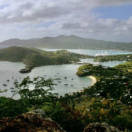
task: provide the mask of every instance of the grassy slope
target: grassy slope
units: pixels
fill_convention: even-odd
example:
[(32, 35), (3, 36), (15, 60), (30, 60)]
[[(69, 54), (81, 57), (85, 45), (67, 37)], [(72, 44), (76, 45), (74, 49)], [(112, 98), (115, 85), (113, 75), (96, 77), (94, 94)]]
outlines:
[(128, 62), (127, 62), (123, 64), (121, 64), (115, 67), (117, 69), (119, 69), (125, 72), (130, 72), (128, 73), (132, 72), (132, 61)]
[(26, 48), (22, 47), (18, 47), (14, 46), (15, 47), (11, 47), (3, 49), (0, 50), (0, 60), (3, 61), (19, 62), (23, 62), (28, 67), (34, 67), (43, 65), (58, 64), (66, 64), (74, 62), (79, 61), (79, 58), (84, 57), (85, 57), (85, 56), (72, 53), (70, 53), (64, 50), (60, 51), (53, 52), (49, 52), (36, 49)]

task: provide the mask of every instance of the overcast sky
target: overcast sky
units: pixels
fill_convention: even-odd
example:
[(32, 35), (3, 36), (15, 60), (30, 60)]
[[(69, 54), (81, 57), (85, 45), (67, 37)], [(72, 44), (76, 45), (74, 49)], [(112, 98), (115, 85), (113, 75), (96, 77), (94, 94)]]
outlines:
[(132, 0), (0, 0), (0, 41), (12, 38), (18, 38), (25, 39), (37, 37), (53, 36), (62, 35), (60, 34), (67, 35), (76, 35), (89, 38), (117, 41), (128, 41), (126, 42), (132, 41)]

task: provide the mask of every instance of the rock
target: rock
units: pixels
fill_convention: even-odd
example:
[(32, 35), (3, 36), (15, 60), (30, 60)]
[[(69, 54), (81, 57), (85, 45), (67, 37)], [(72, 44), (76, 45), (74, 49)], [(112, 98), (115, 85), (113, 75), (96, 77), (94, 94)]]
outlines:
[(83, 132), (121, 132), (119, 129), (109, 125), (106, 123), (90, 123), (84, 130)]
[(28, 112), (30, 114), (35, 114), (40, 117), (42, 118), (46, 116), (45, 112), (41, 109), (38, 109)]
[(65, 132), (56, 122), (49, 118), (44, 118), (45, 114), (45, 112), (39, 109), (32, 111), (21, 115), (13, 118), (5, 118), (0, 120), (0, 132)]
[(30, 73), (32, 69), (33, 68), (25, 68), (23, 69), (22, 69), (18, 72), (23, 73)]

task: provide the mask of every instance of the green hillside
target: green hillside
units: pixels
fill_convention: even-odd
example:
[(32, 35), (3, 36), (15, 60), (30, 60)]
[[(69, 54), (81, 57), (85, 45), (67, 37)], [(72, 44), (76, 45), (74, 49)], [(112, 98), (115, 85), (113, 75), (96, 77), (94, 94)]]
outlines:
[(114, 55), (102, 56), (98, 56), (94, 57), (95, 61), (103, 62), (112, 61), (132, 61), (132, 54), (124, 54), (120, 55)]
[(60, 51), (53, 52), (49, 52), (36, 49), (27, 48), (21, 47), (17, 47), (13, 46), (15, 47), (11, 47), (3, 49), (0, 50), (0, 60), (3, 61), (19, 62), (23, 62), (26, 66), (26, 67), (31, 68), (44, 65), (48, 65), (63, 64), (67, 64), (79, 61), (79, 58), (85, 57), (87, 56), (71, 53), (69, 52), (64, 50)]

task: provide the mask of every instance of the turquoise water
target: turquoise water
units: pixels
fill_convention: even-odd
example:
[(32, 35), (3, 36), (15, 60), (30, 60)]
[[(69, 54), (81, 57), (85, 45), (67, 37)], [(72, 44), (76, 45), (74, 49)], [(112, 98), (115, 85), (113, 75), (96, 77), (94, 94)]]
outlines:
[(84, 50), (80, 49), (79, 51), (79, 49), (75, 50), (77, 49), (69, 50), (69, 49), (67, 50), (74, 53), (85, 54), (83, 55), (97, 56), (101, 56), (114, 55), (128, 54), (132, 54), (132, 52), (117, 50)]
[[(128, 54), (132, 54), (132, 52), (120, 50), (91, 50), (85, 49), (87, 50), (83, 49), (65, 49), (71, 52), (81, 54), (93, 56), (99, 56), (114, 55)], [(51, 51), (64, 50), (62, 49), (54, 49), (40, 48), (42, 50)]]

